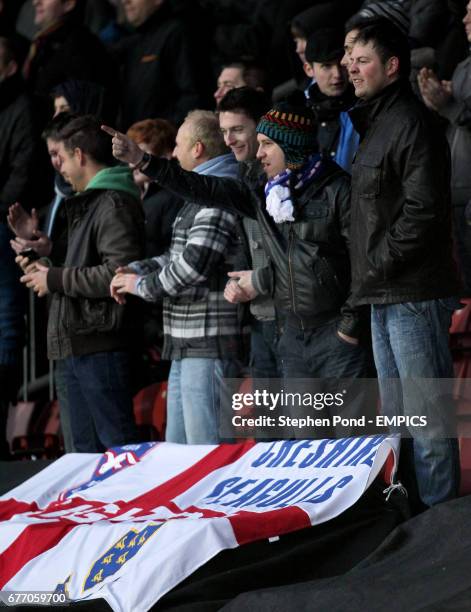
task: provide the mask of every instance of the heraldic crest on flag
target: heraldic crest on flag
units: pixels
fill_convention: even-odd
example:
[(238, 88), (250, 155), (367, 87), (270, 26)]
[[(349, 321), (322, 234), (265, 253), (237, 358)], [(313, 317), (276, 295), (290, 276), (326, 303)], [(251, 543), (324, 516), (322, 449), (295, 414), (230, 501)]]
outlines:
[(325, 522), (339, 515), (356, 502), (379, 473), (390, 453), (397, 459), (399, 439), (382, 435), (334, 440), (290, 440), (270, 442), (190, 446), (167, 443), (150, 443), (110, 449), (104, 455), (67, 454), (29, 480), (0, 498), (0, 589), (7, 591), (48, 591), (65, 594), (72, 600), (105, 599), (115, 612), (145, 612), (165, 594), (220, 551), (258, 540), (270, 538)]
[(139, 552), (141, 548), (164, 524), (150, 524), (140, 531), (132, 529), (127, 533), (117, 542), (107, 550), (105, 554), (95, 562), (85, 580), (83, 588), (83, 593), (90, 589), (98, 583), (102, 582), (107, 578), (114, 575), (126, 563), (131, 559)]

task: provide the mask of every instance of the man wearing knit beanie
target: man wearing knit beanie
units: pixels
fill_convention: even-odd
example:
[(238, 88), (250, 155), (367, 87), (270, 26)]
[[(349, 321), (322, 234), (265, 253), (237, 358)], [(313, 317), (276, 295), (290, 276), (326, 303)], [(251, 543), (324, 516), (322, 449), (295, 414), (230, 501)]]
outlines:
[[(258, 158), (266, 176), (266, 181), (260, 180), (259, 174), (245, 176), (243, 181), (205, 176), (185, 172), (170, 161), (144, 156), (126, 136), (104, 127), (112, 136), (113, 153), (118, 160), (139, 165), (142, 171), (162, 186), (201, 205), (225, 208), (256, 219), (261, 226), (263, 245), (271, 264), (263, 269), (230, 273), (231, 278), (237, 277), (249, 300), (259, 294), (273, 295), (278, 318), (283, 321), (278, 349), (284, 378), (364, 378), (370, 374), (370, 353), (363, 343), (362, 320), (359, 312), (350, 303), (350, 264), (348, 242), (350, 208), (350, 178), (335, 162), (324, 158), (316, 151), (315, 120), (309, 108), (295, 102), (281, 102), (265, 114), (257, 126)], [(134, 293), (133, 282), (123, 285), (123, 292)]]
[(309, 155), (318, 150), (315, 130), (315, 118), (310, 110), (300, 104), (290, 104), (286, 102), (280, 102), (262, 117), (256, 128), (257, 133), (265, 135), (279, 146), (283, 153), (287, 168), (291, 170), (299, 170)]

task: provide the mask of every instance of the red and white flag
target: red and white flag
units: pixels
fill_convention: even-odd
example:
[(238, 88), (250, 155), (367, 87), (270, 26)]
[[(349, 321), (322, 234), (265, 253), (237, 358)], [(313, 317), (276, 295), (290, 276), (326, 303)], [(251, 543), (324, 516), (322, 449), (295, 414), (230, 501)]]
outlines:
[(166, 593), (220, 551), (253, 541), (277, 536), (324, 522), (339, 515), (357, 501), (378, 474), (391, 451), (397, 456), (399, 439), (383, 436), (331, 440), (296, 440), (256, 443), (189, 446), (166, 443), (148, 443), (111, 449), (104, 454), (68, 454), (0, 499), (0, 591), (53, 591), (66, 594), (73, 600), (104, 598), (115, 612), (145, 612)]

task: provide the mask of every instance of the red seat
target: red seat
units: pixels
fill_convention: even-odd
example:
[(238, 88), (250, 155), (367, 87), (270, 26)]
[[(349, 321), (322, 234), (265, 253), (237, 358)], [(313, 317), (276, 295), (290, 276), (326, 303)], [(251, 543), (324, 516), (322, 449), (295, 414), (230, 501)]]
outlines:
[(143, 434), (151, 440), (165, 440), (166, 412), (167, 388), (167, 381), (163, 382), (155, 383), (139, 391), (134, 398), (134, 412), (136, 423)]

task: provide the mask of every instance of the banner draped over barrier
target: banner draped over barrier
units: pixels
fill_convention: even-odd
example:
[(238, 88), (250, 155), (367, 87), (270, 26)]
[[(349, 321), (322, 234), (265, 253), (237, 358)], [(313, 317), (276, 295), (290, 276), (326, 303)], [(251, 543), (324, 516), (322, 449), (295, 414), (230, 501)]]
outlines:
[(339, 515), (356, 502), (378, 474), (392, 449), (397, 458), (399, 439), (383, 436), (331, 440), (293, 440), (259, 443), (189, 446), (166, 443), (148, 443), (111, 449), (103, 455), (69, 453), (0, 499), (0, 589), (7, 591), (40, 591), (64, 593), (73, 600), (104, 598), (116, 612), (138, 612), (147, 610), (166, 593), (220, 551), (253, 541), (277, 536), (324, 522)]

